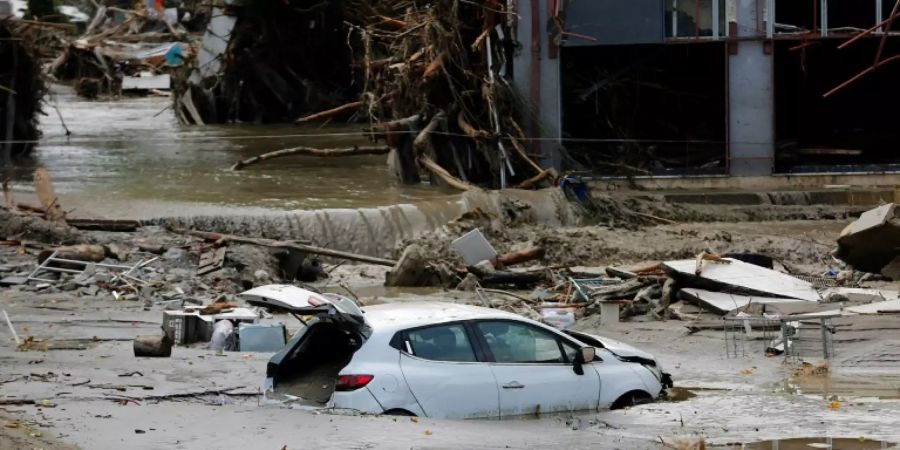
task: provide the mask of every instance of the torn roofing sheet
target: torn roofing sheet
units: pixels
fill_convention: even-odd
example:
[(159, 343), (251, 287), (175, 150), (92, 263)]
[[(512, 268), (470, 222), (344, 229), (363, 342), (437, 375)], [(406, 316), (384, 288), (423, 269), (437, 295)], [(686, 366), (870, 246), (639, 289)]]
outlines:
[(685, 288), (680, 290), (679, 297), (689, 299), (700, 304), (705, 308), (723, 314), (731, 312), (744, 307), (752, 303), (759, 304), (774, 304), (796, 302), (808, 302), (804, 300), (762, 296), (752, 296), (721, 292), (714, 292), (701, 289)]
[(780, 297), (811, 301), (818, 301), (822, 298), (809, 282), (804, 281), (786, 274), (729, 258), (723, 258), (721, 262), (707, 261), (702, 261), (702, 269), (699, 276), (696, 275), (697, 261), (693, 259), (688, 260), (668, 261), (663, 264), (664, 270), (670, 275), (682, 281), (684, 285), (722, 291), (728, 291), (743, 294)]

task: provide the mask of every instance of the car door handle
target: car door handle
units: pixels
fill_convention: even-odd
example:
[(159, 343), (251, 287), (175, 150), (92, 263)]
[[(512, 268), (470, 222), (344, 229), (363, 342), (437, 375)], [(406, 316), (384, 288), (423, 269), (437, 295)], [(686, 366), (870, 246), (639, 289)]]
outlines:
[(503, 385), (501, 386), (505, 389), (521, 389), (525, 387), (524, 385), (516, 381), (511, 382)]

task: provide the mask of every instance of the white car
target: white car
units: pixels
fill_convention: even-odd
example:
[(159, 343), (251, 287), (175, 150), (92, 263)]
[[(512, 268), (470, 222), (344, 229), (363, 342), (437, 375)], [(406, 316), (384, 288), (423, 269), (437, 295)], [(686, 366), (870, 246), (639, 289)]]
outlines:
[(284, 308), (298, 317), (313, 316), (282, 350), (273, 356), (267, 366), (266, 396), (271, 399), (300, 399), (327, 407), (377, 414), (393, 414), (440, 418), (493, 418), (535, 414), (623, 407), (656, 399), (670, 379), (651, 356), (627, 345), (587, 334), (561, 331), (512, 313), (480, 307), (438, 302), (397, 303), (360, 308), (350, 299), (330, 294), (318, 294), (292, 286), (272, 285), (255, 288), (241, 294), (251, 302)]

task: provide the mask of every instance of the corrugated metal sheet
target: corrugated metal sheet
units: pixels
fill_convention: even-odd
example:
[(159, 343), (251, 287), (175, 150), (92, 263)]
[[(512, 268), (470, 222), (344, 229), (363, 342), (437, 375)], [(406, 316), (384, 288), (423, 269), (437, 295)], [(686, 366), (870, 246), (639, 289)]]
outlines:
[(590, 36), (596, 40), (567, 36), (564, 46), (584, 46), (663, 43), (665, 39), (664, 4), (663, 0), (568, 0), (566, 4), (565, 17), (566, 31), (574, 34)]

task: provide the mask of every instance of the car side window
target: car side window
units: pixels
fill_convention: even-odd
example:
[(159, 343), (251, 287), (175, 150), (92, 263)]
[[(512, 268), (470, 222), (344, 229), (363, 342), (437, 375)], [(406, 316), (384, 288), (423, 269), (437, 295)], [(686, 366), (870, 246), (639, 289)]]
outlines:
[(476, 362), (475, 353), (462, 324), (452, 324), (411, 330), (407, 332), (407, 339), (413, 354), (420, 358), (437, 361), (460, 362)]
[(502, 363), (563, 363), (567, 361), (561, 350), (557, 337), (550, 333), (528, 325), (507, 321), (486, 322), (477, 322), (476, 327), (484, 339), (494, 357), (495, 362)]

